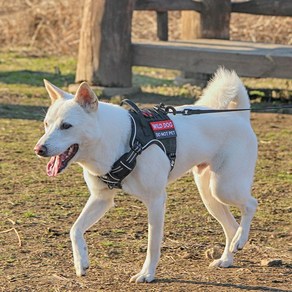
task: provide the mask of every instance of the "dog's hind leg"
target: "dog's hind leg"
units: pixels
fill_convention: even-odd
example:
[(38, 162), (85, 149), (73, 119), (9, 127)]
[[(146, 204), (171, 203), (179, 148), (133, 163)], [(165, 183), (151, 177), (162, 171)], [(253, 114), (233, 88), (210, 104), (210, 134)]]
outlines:
[(230, 252), (234, 253), (239, 250), (243, 248), (248, 239), (251, 223), (253, 217), (255, 213), (257, 206), (257, 200), (251, 196), (250, 192), (252, 180), (251, 174), (253, 174), (253, 171), (246, 172), (234, 169), (231, 171), (223, 168), (219, 173), (211, 172), (210, 186), (213, 197), (222, 203), (228, 205), (237, 207), (241, 211), (241, 215), (242, 215), (239, 227), (238, 227), (230, 245)]
[(231, 243), (234, 236), (238, 228), (238, 224), (235, 220), (228, 207), (220, 202), (215, 198), (213, 196), (210, 189), (210, 171), (209, 166), (197, 166), (193, 168), (194, 179), (196, 183), (202, 199), (206, 207), (210, 213), (221, 225), (224, 231), (226, 239), (226, 243), (224, 251), (222, 255), (219, 259), (214, 260), (210, 265), (210, 267), (230, 267), (233, 263), (233, 255), (230, 249)]
[(241, 210), (241, 216), (242, 214), (240, 225), (233, 239), (230, 247), (230, 251), (234, 253), (242, 249), (248, 240), (249, 233), (250, 231), (251, 222), (255, 213), (258, 204), (256, 199), (251, 196), (250, 196), (249, 200), (243, 204), (239, 204), (237, 207)]
[[(89, 265), (87, 246), (86, 242), (84, 238), (84, 233), (95, 223), (102, 218), (105, 213), (113, 206), (114, 202), (114, 191), (107, 189), (98, 190), (97, 186), (98, 183), (94, 184), (90, 184), (87, 179), (88, 186), (90, 190), (91, 194), (84, 208), (76, 221), (72, 227), (70, 231), (70, 236), (72, 244), (73, 254), (74, 260), (74, 264), (77, 276), (82, 276), (86, 274), (86, 271)], [(98, 179), (94, 178), (96, 181)]]
[(148, 245), (146, 258), (143, 266), (140, 272), (131, 278), (129, 282), (150, 282), (154, 280), (156, 268), (160, 257), (160, 251), (163, 234), (163, 230), (165, 209), (166, 192), (158, 197), (154, 198), (149, 202), (145, 202), (148, 212)]

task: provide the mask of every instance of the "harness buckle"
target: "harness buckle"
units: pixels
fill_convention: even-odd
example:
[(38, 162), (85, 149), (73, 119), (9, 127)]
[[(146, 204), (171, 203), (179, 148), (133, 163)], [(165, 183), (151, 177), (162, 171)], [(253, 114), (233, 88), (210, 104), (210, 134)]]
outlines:
[(168, 155), (170, 162), (171, 170), (172, 170), (175, 164), (176, 156), (176, 154), (175, 153), (171, 153)]

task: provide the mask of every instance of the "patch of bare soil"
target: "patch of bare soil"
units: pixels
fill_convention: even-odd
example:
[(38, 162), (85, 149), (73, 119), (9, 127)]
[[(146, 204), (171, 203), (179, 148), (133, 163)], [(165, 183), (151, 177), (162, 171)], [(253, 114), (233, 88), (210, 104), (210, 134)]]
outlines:
[[(259, 162), (257, 168), (253, 192), (259, 201), (259, 207), (253, 223), (249, 241), (243, 250), (236, 255), (234, 266), (226, 269), (209, 269), (208, 265), (217, 254), (208, 249), (215, 247), (222, 251), (224, 244), (224, 236), (221, 228), (205, 209), (190, 175), (186, 175), (169, 187), (164, 239), (161, 258), (155, 281), (149, 284), (133, 284), (128, 283), (130, 277), (141, 269), (145, 256), (147, 241), (146, 211), (141, 203), (124, 194), (120, 194), (116, 200), (116, 206), (97, 224), (86, 234), (89, 250), (91, 265), (87, 275), (81, 278), (76, 277), (73, 266), (69, 233), (70, 228), (80, 212), (88, 197), (80, 169), (73, 166), (57, 179), (46, 178), (44, 171), (45, 162), (34, 157), (33, 153), (22, 156), (23, 148), (31, 148), (42, 130), (38, 121), (18, 120), (1, 120), (2, 133), (1, 137), (9, 147), (9, 151), (1, 149), (0, 156), (3, 172), (0, 176), (3, 188), (0, 197), (1, 212), (0, 217), (0, 279), (2, 291), (291, 291), (291, 238), (289, 234), (290, 222), (288, 217), (291, 212), (291, 170), (291, 134), (292, 116), (273, 114), (252, 114), (252, 123), (259, 140)], [(279, 258), (278, 262), (260, 262)], [(11, 133), (18, 137), (17, 141), (11, 138)], [(205, 258), (207, 249), (209, 259)], [(10, 173), (4, 173), (9, 169)]]

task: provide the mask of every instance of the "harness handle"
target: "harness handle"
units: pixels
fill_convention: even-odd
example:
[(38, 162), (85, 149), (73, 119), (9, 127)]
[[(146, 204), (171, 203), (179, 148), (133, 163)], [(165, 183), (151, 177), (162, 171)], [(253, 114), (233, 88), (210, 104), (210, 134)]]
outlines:
[(146, 129), (148, 127), (149, 127), (147, 122), (143, 114), (143, 113), (137, 105), (132, 101), (128, 99), (124, 99), (121, 103), (120, 105), (127, 104), (139, 117), (140, 115), (140, 121), (142, 128), (143, 131), (145, 135), (148, 135)]
[(127, 104), (129, 106), (138, 114), (139, 114), (143, 115), (141, 110), (140, 109), (135, 103), (128, 99), (124, 99), (120, 104), (121, 107), (123, 104)]

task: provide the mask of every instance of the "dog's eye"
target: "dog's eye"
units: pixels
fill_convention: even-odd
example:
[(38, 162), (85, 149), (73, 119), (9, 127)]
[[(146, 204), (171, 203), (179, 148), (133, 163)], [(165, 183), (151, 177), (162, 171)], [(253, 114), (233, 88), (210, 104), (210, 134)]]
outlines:
[(66, 124), (65, 122), (61, 124), (60, 128), (61, 130), (65, 130), (70, 128), (73, 126), (71, 124), (67, 123)]

